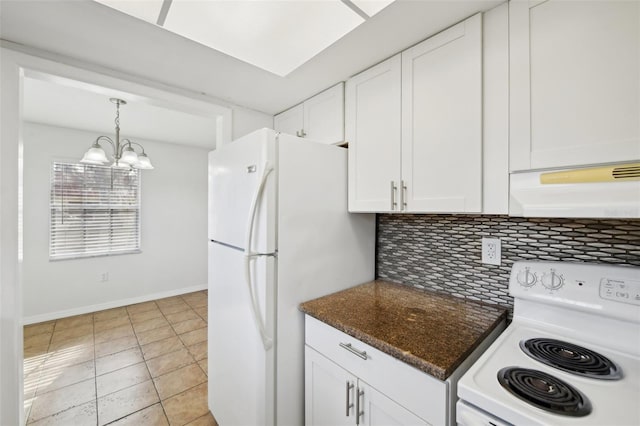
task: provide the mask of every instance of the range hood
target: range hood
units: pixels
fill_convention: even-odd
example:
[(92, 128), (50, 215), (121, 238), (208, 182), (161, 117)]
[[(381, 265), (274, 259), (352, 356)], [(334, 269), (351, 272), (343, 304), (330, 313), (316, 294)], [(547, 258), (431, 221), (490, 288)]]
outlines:
[(510, 216), (536, 217), (609, 218), (640, 218), (640, 163), (628, 163), (594, 167), (554, 170), (515, 172), (510, 175)]

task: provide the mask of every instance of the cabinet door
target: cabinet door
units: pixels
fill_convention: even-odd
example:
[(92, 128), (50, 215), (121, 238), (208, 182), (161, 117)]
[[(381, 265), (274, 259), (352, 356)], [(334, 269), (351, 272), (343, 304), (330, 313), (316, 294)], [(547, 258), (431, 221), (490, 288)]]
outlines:
[(359, 425), (374, 426), (398, 426), (421, 425), (428, 425), (428, 423), (366, 383), (360, 380), (357, 389), (359, 401), (360, 414), (359, 419)]
[(349, 144), (348, 156), (349, 160), (349, 212), (384, 212), (399, 211), (399, 199), (398, 188), (400, 181), (401, 100), (401, 60), (399, 54), (349, 79), (346, 84), (346, 140)]
[(308, 346), (305, 346), (305, 424), (311, 426), (329, 426), (356, 425), (355, 412), (355, 398), (357, 379), (342, 368)]
[(334, 144), (344, 142), (344, 83), (341, 83), (315, 96), (304, 102), (304, 127), (305, 137), (311, 140), (329, 144)]
[(551, 0), (545, 2), (513, 1), (509, 3), (510, 25), (510, 170), (521, 170), (634, 160), (640, 159), (640, 1), (561, 1)]
[(274, 119), (274, 129), (279, 132), (297, 136), (300, 136), (303, 129), (304, 109), (303, 104), (300, 104), (275, 116)]
[(406, 188), (402, 193), (408, 212), (480, 212), (482, 205), (482, 40), (481, 15), (479, 14), (403, 52), (402, 59), (402, 175)]

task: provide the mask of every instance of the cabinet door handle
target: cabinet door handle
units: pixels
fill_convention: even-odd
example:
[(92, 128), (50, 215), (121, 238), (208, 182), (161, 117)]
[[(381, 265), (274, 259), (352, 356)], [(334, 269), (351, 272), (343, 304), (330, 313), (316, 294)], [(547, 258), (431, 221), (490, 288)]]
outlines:
[(368, 358), (366, 351), (361, 351), (354, 348), (351, 344), (352, 343), (339, 343), (339, 346), (347, 350), (357, 356), (365, 360), (369, 359)]
[(391, 209), (392, 211), (396, 209), (397, 204), (396, 199), (397, 186), (395, 185), (394, 181), (391, 181), (390, 183), (391, 197)]
[(364, 390), (360, 390), (359, 386), (357, 389), (356, 396), (356, 425), (360, 425), (360, 417), (364, 415), (364, 407), (361, 412), (360, 407), (360, 398), (365, 396), (364, 395)]
[(401, 183), (401, 193), (400, 197), (401, 203), (401, 210), (406, 210), (407, 207), (406, 196), (407, 187), (404, 180), (402, 180)]
[(301, 137), (305, 137), (307, 135), (304, 131), (304, 129), (300, 129), (302, 130), (296, 131), (296, 136)]
[(350, 409), (355, 405), (352, 403), (350, 403), (350, 392), (354, 385), (353, 383), (350, 383), (347, 379), (346, 384), (346, 417), (349, 417), (349, 413)]

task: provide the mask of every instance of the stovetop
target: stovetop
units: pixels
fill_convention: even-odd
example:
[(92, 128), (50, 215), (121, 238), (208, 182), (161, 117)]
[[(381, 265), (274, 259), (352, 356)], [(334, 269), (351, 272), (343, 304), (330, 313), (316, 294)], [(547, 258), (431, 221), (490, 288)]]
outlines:
[[(640, 357), (578, 340), (574, 336), (561, 334), (537, 327), (531, 324), (523, 324), (515, 321), (506, 330), (458, 382), (458, 394), (460, 398), (491, 413), (495, 416), (514, 424), (549, 425), (579, 424), (584, 425), (640, 425), (640, 408), (638, 402), (640, 395)], [(588, 413), (581, 416), (552, 413), (545, 409), (525, 401), (500, 385), (498, 376), (502, 369), (514, 367), (534, 370), (553, 377), (574, 388), (584, 397), (590, 409)], [(533, 359), (520, 348), (520, 342), (539, 337), (561, 340), (593, 350), (613, 361), (621, 373), (621, 377), (616, 380), (603, 380), (586, 377), (567, 372)]]
[(465, 374), (458, 383), (458, 396), (464, 401), (505, 422), (532, 425), (640, 425), (640, 274), (640, 268), (560, 262), (516, 262), (512, 270), (509, 290), (514, 299), (514, 319), (504, 332)]

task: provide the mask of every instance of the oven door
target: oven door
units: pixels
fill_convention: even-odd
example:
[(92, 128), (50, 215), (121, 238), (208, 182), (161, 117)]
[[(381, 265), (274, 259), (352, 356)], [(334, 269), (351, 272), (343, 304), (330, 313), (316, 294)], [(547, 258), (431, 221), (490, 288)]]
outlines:
[(459, 400), (456, 405), (456, 418), (458, 426), (510, 426), (511, 424), (501, 420), (480, 409), (473, 406), (461, 400)]

